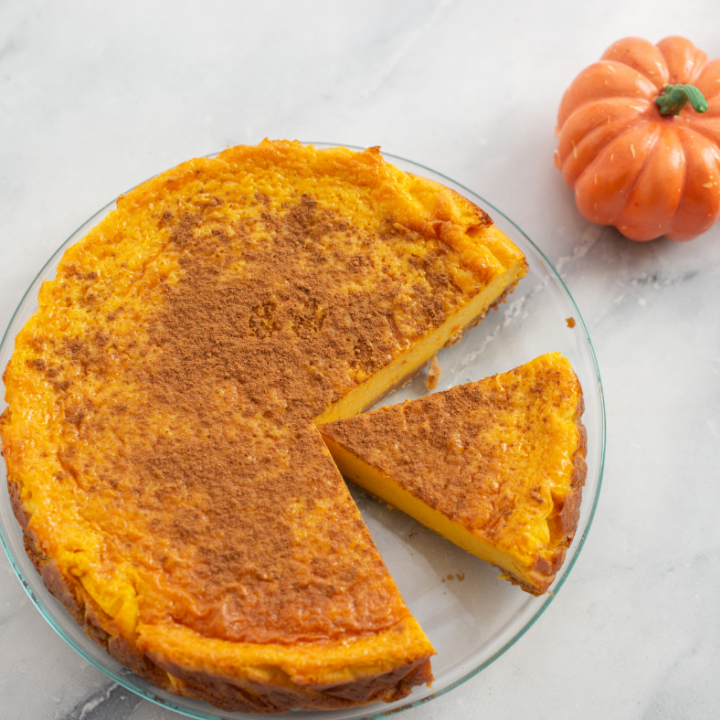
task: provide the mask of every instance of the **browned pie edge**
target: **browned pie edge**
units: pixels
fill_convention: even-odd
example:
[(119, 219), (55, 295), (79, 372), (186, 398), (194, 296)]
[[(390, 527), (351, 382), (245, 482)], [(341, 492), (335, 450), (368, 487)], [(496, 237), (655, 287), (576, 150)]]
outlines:
[(533, 582), (529, 583), (526, 579), (511, 574), (506, 568), (498, 567), (505, 579), (529, 593), (538, 596), (544, 594), (554, 581), (557, 573), (563, 565), (567, 551), (572, 543), (578, 526), (583, 489), (587, 474), (586, 456), (587, 452), (587, 431), (581, 419), (584, 412), (584, 397), (578, 380), (579, 395), (576, 409), (575, 422), (579, 435), (579, 442), (574, 457), (574, 468), (570, 484), (570, 490), (560, 506), (556, 505), (551, 516), (552, 530), (553, 534), (561, 538), (549, 557), (538, 557), (528, 572)]

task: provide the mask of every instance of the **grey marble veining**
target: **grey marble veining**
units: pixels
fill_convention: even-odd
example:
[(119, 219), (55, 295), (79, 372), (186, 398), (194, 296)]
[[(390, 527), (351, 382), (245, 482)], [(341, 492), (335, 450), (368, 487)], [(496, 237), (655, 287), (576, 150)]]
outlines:
[(125, 718), (131, 716), (133, 712), (143, 701), (141, 697), (129, 691), (115, 683), (110, 683), (97, 691), (84, 697), (65, 713), (59, 716), (58, 720), (106, 720), (110, 718)]
[[(6, 0), (0, 3), (0, 328), (5, 328), (28, 285), (53, 251), (85, 220), (121, 192), (178, 162), (235, 144), (282, 137), (372, 145), (432, 167), (481, 194), (521, 226), (555, 265), (580, 307), (597, 352), (607, 401), (608, 447), (604, 484), (594, 525), (572, 574), (546, 613), (515, 646), (464, 686), (404, 714), (408, 720), (606, 719), (716, 718), (720, 704), (720, 609), (720, 522), (720, 225), (690, 243), (634, 243), (582, 219), (553, 162), (555, 116), (562, 93), (574, 76), (621, 36), (639, 35), (655, 41), (673, 33), (687, 36), (712, 57), (720, 57), (720, 6), (716, 0), (669, 1), (617, 0), (602, 3), (448, 0), (317, 2), (212, 0), (203, 4), (154, 0), (109, 3)], [(115, 685), (67, 646), (35, 609), (4, 556), (0, 557), (0, 719), (9, 720), (169, 720), (180, 717)], [(528, 310), (518, 298), (505, 307), (507, 323)]]

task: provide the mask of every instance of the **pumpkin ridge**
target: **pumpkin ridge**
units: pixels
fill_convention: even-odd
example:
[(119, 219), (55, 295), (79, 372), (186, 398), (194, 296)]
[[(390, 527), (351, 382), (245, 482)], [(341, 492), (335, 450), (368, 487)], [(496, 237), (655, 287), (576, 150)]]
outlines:
[[(668, 149), (660, 141), (668, 134), (677, 135), (672, 128), (663, 127), (663, 123), (658, 123), (659, 127), (659, 132), (648, 152), (632, 187), (628, 193), (627, 198), (621, 213), (621, 217), (627, 214), (629, 203), (634, 200), (633, 195), (640, 184), (643, 176), (651, 165), (656, 153), (663, 153)], [(674, 210), (667, 220), (661, 224), (660, 229), (652, 238), (645, 239), (654, 239), (670, 231), (674, 220), (676, 216), (681, 203), (682, 202), (678, 202)], [(683, 188), (687, 175), (687, 163), (684, 146), (680, 140), (681, 149), (682, 147), (684, 169), (683, 176)]]
[(694, 84), (703, 72), (707, 66), (708, 66), (709, 62), (706, 57), (706, 60), (702, 66), (698, 67), (696, 71), (692, 76), (688, 82), (688, 84)]
[(712, 143), (717, 143), (720, 136), (720, 132), (713, 133), (712, 130), (707, 127), (707, 125), (702, 123), (703, 120), (708, 121), (715, 120), (720, 122), (720, 118), (697, 118), (698, 122), (690, 124), (690, 123), (682, 128), (683, 131), (697, 134), (698, 135)]
[(710, 111), (714, 102), (720, 102), (720, 58), (706, 63), (702, 70), (695, 79), (695, 85), (704, 95), (710, 107)]
[[(652, 118), (648, 117), (644, 113), (637, 116), (636, 120), (630, 125), (625, 125), (624, 129), (616, 133), (609, 133), (605, 142), (597, 148), (594, 155), (598, 157), (610, 143), (622, 136), (626, 132), (644, 123), (651, 122), (655, 122)], [(602, 134), (602, 131), (606, 131), (606, 125), (601, 123), (593, 128), (577, 140), (571, 142), (576, 148), (580, 148), (587, 138), (591, 140), (596, 136)], [(594, 159), (593, 157), (576, 176), (578, 180), (592, 163)], [(565, 166), (570, 158), (570, 153), (564, 157), (560, 170), (565, 174)], [(573, 113), (568, 119), (565, 124), (570, 121), (575, 113)], [(593, 102), (602, 102), (600, 100)]]
[[(691, 167), (692, 163), (687, 159), (697, 155), (695, 148), (692, 144), (692, 136), (697, 135), (704, 141), (709, 143), (714, 148), (715, 171), (716, 177), (720, 176), (720, 152), (712, 139), (707, 138), (689, 127), (683, 127), (678, 129), (677, 135), (686, 158), (686, 169), (682, 191), (681, 200), (678, 206), (677, 214), (688, 207), (689, 203), (688, 189), (691, 185), (690, 181), (696, 174), (696, 168)], [(683, 241), (692, 238), (708, 229), (717, 221), (720, 208), (713, 213), (709, 213), (704, 216), (711, 218), (709, 222), (706, 218), (699, 229), (695, 228), (689, 238), (686, 233), (681, 230), (677, 232), (672, 227), (666, 234), (670, 239)], [(684, 219), (683, 225), (688, 225), (688, 219)]]
[[(585, 68), (574, 80), (562, 98), (557, 118), (557, 126), (561, 129), (573, 113), (587, 104), (598, 100), (618, 98), (637, 99), (643, 99), (653, 102), (656, 96), (657, 89), (653, 82), (644, 74), (628, 65), (615, 61), (600, 60)], [(614, 65), (622, 68), (624, 77), (606, 77), (613, 80), (612, 92), (604, 90), (605, 85), (596, 85), (597, 75), (610, 74), (604, 72), (608, 68)], [(626, 71), (631, 71), (649, 87), (639, 87), (631, 88), (629, 81), (625, 87), (615, 87), (615, 82), (619, 85), (631, 79)], [(595, 89), (591, 92), (585, 91), (583, 86), (595, 83)]]
[(661, 128), (660, 126), (658, 134), (650, 147), (641, 167), (631, 188), (628, 194), (628, 198), (637, 185), (640, 178), (646, 169), (651, 157), (656, 149), (659, 141), (663, 134), (662, 126)]
[[(670, 76), (668, 84), (675, 84), (680, 83), (693, 84), (708, 63), (707, 55), (687, 39), (679, 36), (669, 36), (659, 41), (656, 45), (665, 60)], [(681, 47), (684, 51), (691, 50), (691, 53), (683, 52), (687, 64), (682, 73), (678, 72), (676, 60), (678, 56), (677, 51)], [(689, 60), (690, 67), (686, 68)]]
[[(645, 157), (641, 166), (636, 174), (631, 186), (628, 189), (625, 201), (619, 214), (619, 218), (623, 216), (634, 191), (637, 186), (639, 181), (646, 169), (649, 163), (651, 157), (655, 151), (658, 142), (663, 133), (662, 127), (661, 126), (657, 128), (657, 134)], [(638, 126), (632, 126), (616, 138), (619, 139), (624, 135), (637, 127)], [(653, 124), (661, 125), (657, 121)]]
[[(620, 223), (627, 201), (636, 185), (639, 176), (645, 164), (645, 159), (634, 173), (630, 167), (624, 174), (621, 170), (619, 175), (615, 174), (610, 166), (612, 162), (611, 146), (613, 153), (630, 153), (631, 149), (628, 145), (627, 139), (623, 140), (626, 135), (638, 129), (638, 124), (613, 137), (612, 141), (599, 153), (595, 157), (575, 183), (576, 201), (581, 212), (585, 218), (603, 225), (612, 225), (617, 227)], [(591, 179), (594, 174), (600, 176), (604, 184), (612, 184), (624, 175), (625, 179), (622, 183), (622, 190), (615, 190), (613, 196), (617, 198), (621, 195), (625, 195), (621, 205), (619, 199), (617, 207), (603, 201), (601, 208), (597, 208), (597, 203), (593, 202), (594, 210), (590, 211), (589, 204), (593, 195), (591, 184)], [(658, 123), (648, 121), (650, 128), (644, 132), (662, 134), (662, 130)], [(656, 141), (657, 137), (647, 152), (648, 157)], [(588, 203), (587, 207), (583, 209), (584, 202)], [(619, 160), (621, 169), (623, 162)], [(598, 219), (601, 214), (604, 219)]]
[(682, 138), (682, 134), (675, 133), (681, 146), (684, 163), (684, 170), (681, 187), (680, 188), (680, 199), (676, 207), (665, 234), (668, 235), (674, 231), (674, 224), (679, 212), (685, 201), (685, 193), (688, 182), (689, 170), (690, 163), (688, 161), (687, 150)]
[[(601, 59), (600, 62), (611, 64), (617, 64), (622, 65), (629, 68), (640, 75), (651, 83), (655, 87), (655, 81), (646, 73), (641, 69), (621, 60), (607, 59)], [(633, 96), (618, 95), (614, 97), (631, 97)]]
[[(667, 83), (668, 70), (665, 58), (656, 45), (642, 38), (636, 37), (627, 37), (614, 42), (603, 54), (600, 60), (615, 60), (639, 72), (650, 80), (657, 90), (661, 91)], [(615, 55), (619, 55), (623, 59), (618, 59)], [(657, 79), (652, 76), (657, 75)]]
[(611, 136), (607, 143), (596, 153), (594, 158), (578, 176), (578, 180), (586, 173), (597, 159), (607, 150), (608, 146), (619, 140), (627, 134), (645, 124), (655, 124), (658, 122), (650, 118), (645, 118), (628, 126), (627, 126), (618, 133)]

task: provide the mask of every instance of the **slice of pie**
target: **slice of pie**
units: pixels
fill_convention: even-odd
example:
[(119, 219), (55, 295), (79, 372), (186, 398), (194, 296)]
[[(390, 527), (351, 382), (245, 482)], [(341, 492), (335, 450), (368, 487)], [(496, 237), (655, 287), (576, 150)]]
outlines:
[(418, 369), (503, 297), (526, 271), (525, 258), (480, 209), (450, 190), (387, 165), (376, 147), (361, 153), (267, 141), (257, 146), (230, 148), (216, 158), (192, 160), (149, 181), (117, 200), (117, 208), (61, 259), (55, 279), (42, 285), (38, 310), (16, 338), (16, 350), (4, 374), (8, 406), (0, 422), (10, 492), (29, 554), (50, 589), (109, 654), (161, 687), (233, 710), (279, 712), (295, 708), (338, 708), (404, 697), (414, 685), (430, 681), (432, 646), (405, 605), (313, 423), (354, 415)]
[(375, 495), (397, 507), (466, 550), (499, 567), (507, 579), (533, 594), (543, 594), (552, 583), (576, 531), (585, 474), (586, 432), (581, 420), (584, 407), (581, 386), (568, 361), (558, 353), (544, 355), (511, 371), (405, 403), (321, 426), (321, 433), (343, 475)]

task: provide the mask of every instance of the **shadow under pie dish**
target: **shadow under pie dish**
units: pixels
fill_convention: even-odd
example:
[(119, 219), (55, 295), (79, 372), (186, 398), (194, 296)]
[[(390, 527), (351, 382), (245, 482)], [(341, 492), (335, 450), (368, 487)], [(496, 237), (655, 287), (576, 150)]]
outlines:
[(354, 415), (414, 372), (485, 313), (527, 270), (523, 254), (471, 202), (436, 183), (401, 172), (384, 162), (378, 151), (319, 150), (294, 143), (265, 143), (255, 147), (231, 148), (216, 158), (190, 161), (142, 185), (118, 200), (117, 209), (65, 254), (54, 279), (41, 288), (38, 311), (19, 334), (5, 375), (7, 407), (1, 428), (11, 498), (31, 557), (47, 586), (111, 655), (157, 686), (231, 710), (278, 713), (292, 708), (337, 709), (380, 700), (395, 701), (431, 678), (429, 661), (433, 648), (403, 602), (313, 424)]

